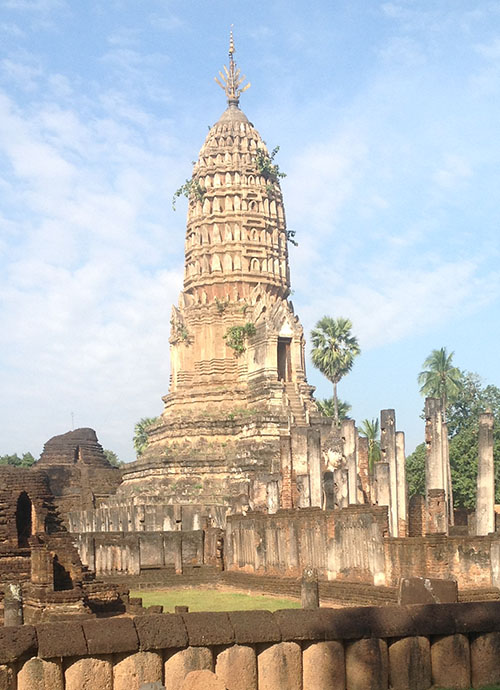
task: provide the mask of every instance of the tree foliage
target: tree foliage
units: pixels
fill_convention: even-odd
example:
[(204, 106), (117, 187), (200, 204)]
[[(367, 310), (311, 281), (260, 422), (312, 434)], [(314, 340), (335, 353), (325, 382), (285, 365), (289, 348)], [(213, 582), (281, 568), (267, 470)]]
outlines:
[(103, 451), (106, 458), (110, 464), (114, 467), (119, 468), (123, 467), (125, 463), (118, 458), (117, 454), (113, 451), (108, 449), (104, 449)]
[(159, 421), (159, 417), (143, 417), (135, 424), (134, 431), (133, 444), (138, 456), (142, 455), (148, 443), (148, 437), (147, 433), (148, 429), (158, 421)]
[(30, 452), (25, 452), (20, 457), (17, 453), (13, 454), (8, 454), (0, 456), (0, 465), (8, 465), (18, 467), (31, 467), (36, 461), (34, 457)]
[(453, 361), (454, 352), (448, 353), (445, 347), (432, 351), (423, 364), (424, 369), (418, 376), (418, 381), (421, 387), (420, 392), (424, 395), (430, 397), (436, 397), (441, 399), (445, 415), (449, 403), (457, 399), (462, 385), (462, 373), (457, 367), (453, 366)]
[(352, 368), (354, 359), (361, 351), (356, 337), (351, 333), (352, 325), (351, 320), (341, 317), (335, 319), (329, 316), (325, 316), (317, 322), (311, 333), (311, 338), (313, 346), (312, 355), (313, 364), (333, 385), (334, 413), (334, 423), (339, 424), (339, 412), (338, 407), (337, 384)]
[(380, 438), (379, 433), (380, 427), (378, 418), (374, 418), (370, 420), (367, 419), (363, 420), (359, 429), (360, 435), (368, 439), (368, 459), (370, 472), (373, 472), (374, 464), (379, 461), (381, 456), (380, 445)]
[[(479, 420), (479, 415), (488, 410), (492, 411), (495, 419), (494, 432), (494, 450), (496, 501), (500, 502), (500, 389), (492, 384), (484, 386), (478, 374), (462, 371), (460, 389), (455, 398), (449, 405), (447, 422), (448, 426), (450, 463), (455, 506), (470, 509), (475, 508), (476, 496)], [(425, 493), (425, 444), (421, 443), (406, 460), (407, 476), (410, 495)]]
[[(333, 397), (332, 397), (316, 401), (319, 410), (322, 415), (328, 417), (334, 417), (334, 401)], [(350, 412), (352, 406), (346, 401), (338, 400), (338, 411), (340, 420), (349, 419), (348, 413)]]

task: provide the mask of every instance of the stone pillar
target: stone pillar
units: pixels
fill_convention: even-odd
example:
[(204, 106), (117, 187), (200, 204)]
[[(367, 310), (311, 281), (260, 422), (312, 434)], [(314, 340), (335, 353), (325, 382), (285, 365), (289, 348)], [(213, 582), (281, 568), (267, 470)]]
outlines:
[[(437, 398), (425, 398), (425, 432), (426, 454), (426, 505), (428, 518), (427, 523), (427, 533), (435, 532), (448, 533), (448, 521), (446, 479), (446, 472), (443, 461), (442, 426), (442, 413), (441, 400)], [(436, 511), (443, 511), (441, 515)]]
[(315, 609), (319, 608), (319, 593), (318, 574), (316, 569), (309, 567), (303, 569), (301, 584), (301, 605), (303, 609)]
[(443, 480), (445, 489), (447, 504), (448, 525), (454, 525), (454, 508), (453, 504), (452, 481), (450, 472), (449, 453), (448, 427), (447, 423), (442, 422), (441, 430), (442, 436), (442, 451), (443, 473)]
[(182, 549), (182, 533), (179, 533), (173, 541), (174, 557), (174, 565), (176, 574), (183, 574)]
[(495, 492), (493, 446), (493, 432), (494, 418), (492, 412), (487, 412), (479, 416), (478, 464), (477, 485), (476, 522), (476, 532), (478, 536), (485, 535), (495, 531), (495, 516), (494, 512)]
[(53, 557), (46, 547), (42, 545), (33, 545), (31, 549), (31, 582), (35, 584), (46, 585), (53, 588), (54, 579), (53, 571), (54, 573)]
[(397, 493), (398, 515), (398, 537), (404, 537), (408, 536), (408, 501), (406, 477), (405, 454), (405, 437), (404, 432), (398, 431), (396, 434), (396, 454), (397, 476)]
[(395, 411), (392, 409), (381, 410), (381, 459), (387, 463), (389, 467), (389, 525), (390, 535), (394, 537), (398, 536), (398, 508), (397, 493), (398, 484), (396, 456), (395, 417)]
[(321, 507), (322, 503), (322, 492), (321, 461), (321, 441), (319, 429), (308, 429), (308, 468), (310, 480), (310, 505), (313, 507)]
[(374, 470), (375, 496), (376, 504), (389, 507), (390, 502), (389, 463), (380, 461), (375, 463)]
[(22, 596), (21, 585), (12, 583), (6, 586), (4, 597), (4, 626), (17, 626), (23, 624), (23, 617)]
[(370, 471), (369, 470), (369, 449), (368, 440), (366, 437), (358, 436), (357, 441), (357, 459), (358, 475), (360, 480), (362, 497), (358, 501), (362, 503), (371, 503)]
[(354, 420), (349, 419), (342, 422), (343, 454), (348, 473), (348, 504), (357, 504), (357, 473), (356, 450), (356, 442), (357, 432)]

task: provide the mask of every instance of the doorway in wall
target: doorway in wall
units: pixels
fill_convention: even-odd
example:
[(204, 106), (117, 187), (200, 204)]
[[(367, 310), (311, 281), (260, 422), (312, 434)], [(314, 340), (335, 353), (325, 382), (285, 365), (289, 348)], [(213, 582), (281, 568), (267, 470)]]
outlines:
[(277, 354), (278, 376), (279, 380), (284, 382), (291, 381), (291, 338), (286, 338), (278, 337)]

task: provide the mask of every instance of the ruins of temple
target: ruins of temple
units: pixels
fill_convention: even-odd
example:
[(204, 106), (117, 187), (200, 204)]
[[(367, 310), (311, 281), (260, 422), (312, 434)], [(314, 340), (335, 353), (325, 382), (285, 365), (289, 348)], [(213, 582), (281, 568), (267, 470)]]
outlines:
[(239, 504), (261, 510), (321, 505), (320, 442), (329, 433), (329, 425), (319, 414), (306, 378), (303, 329), (289, 299), (288, 235), (277, 166), (258, 132), (238, 105), (244, 79), (234, 63), (234, 46), (231, 38), (228, 68), (223, 78), (228, 107), (207, 135), (187, 186), (189, 201), (186, 236), (184, 283), (178, 305), (172, 308), (170, 344), (171, 383), (160, 420), (148, 431), (148, 444), (141, 458), (125, 467), (119, 493), (123, 498), (161, 496), (168, 502), (231, 506)]

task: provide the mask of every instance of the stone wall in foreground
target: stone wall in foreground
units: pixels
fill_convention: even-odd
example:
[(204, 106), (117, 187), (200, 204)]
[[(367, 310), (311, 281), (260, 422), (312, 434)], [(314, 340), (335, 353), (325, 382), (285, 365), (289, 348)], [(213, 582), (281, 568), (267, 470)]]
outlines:
[[(500, 602), (424, 605), (400, 607), (300, 610), (200, 613), (155, 615), (76, 622), (0, 628), (0, 690), (82, 690), (139, 690), (144, 683), (161, 683), (169, 690), (220, 688), (228, 690), (325, 690), (428, 690), (431, 686), (460, 688), (479, 687), (500, 682)], [(214, 672), (217, 678), (210, 673), (187, 675), (194, 671)]]

